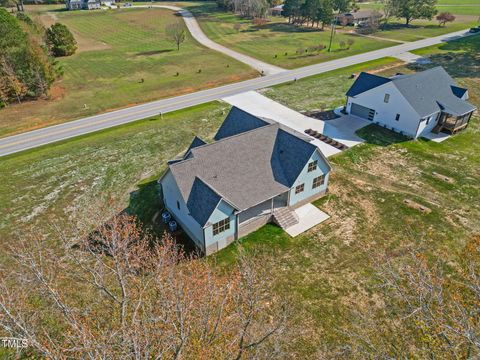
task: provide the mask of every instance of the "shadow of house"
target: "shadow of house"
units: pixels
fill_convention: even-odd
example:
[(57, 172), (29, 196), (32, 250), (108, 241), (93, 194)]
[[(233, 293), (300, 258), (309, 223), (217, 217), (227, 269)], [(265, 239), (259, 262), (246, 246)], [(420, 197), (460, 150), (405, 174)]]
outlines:
[(161, 216), (164, 206), (162, 201), (161, 190), (157, 179), (144, 182), (138, 185), (138, 189), (130, 193), (130, 198), (128, 206), (120, 214), (125, 213), (136, 217), (143, 228), (151, 232), (156, 237), (161, 239), (166, 231), (170, 234), (178, 245), (180, 245), (187, 255), (194, 254), (198, 254), (197, 250), (193, 242), (186, 233), (179, 229), (173, 232), (168, 229), (168, 224), (163, 223)]
[(356, 131), (355, 134), (365, 140), (365, 143), (380, 146), (387, 146), (395, 144), (400, 143), (406, 142), (411, 140), (411, 138), (400, 134), (381, 126), (374, 124), (370, 124)]

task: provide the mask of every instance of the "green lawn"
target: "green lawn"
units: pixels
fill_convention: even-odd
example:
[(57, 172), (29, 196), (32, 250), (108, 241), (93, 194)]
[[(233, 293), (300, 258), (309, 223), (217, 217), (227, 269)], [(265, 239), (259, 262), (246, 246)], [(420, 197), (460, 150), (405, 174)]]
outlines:
[[(448, 11), (456, 15), (467, 15), (480, 16), (480, 1), (476, 0), (438, 0), (437, 7), (438, 12)], [(365, 3), (357, 3), (363, 9), (376, 9), (381, 11), (383, 7), (382, 4), (373, 2), (369, 2)]]
[[(336, 34), (330, 54), (326, 49), (318, 53), (309, 49), (320, 44), (328, 46), (330, 35), (329, 31), (322, 31), (318, 29), (302, 28), (289, 25), (284, 17), (271, 17), (267, 24), (259, 26), (253, 25), (251, 20), (241, 18), (231, 13), (219, 11), (216, 5), (212, 3), (207, 3), (201, 6), (194, 6), (188, 7), (196, 16), (200, 23), (202, 29), (209, 38), (228, 47), (274, 65), (289, 69), (340, 58), (395, 45), (398, 44), (387, 41), (381, 41), (365, 38), (350, 34)], [(354, 43), (350, 49), (340, 49), (340, 43), (353, 39)], [(238, 31), (233, 27), (238, 23), (241, 27)]]
[(195, 135), (210, 140), (227, 113), (229, 106), (218, 103), (212, 103), (180, 111), (165, 114), (162, 119), (153, 118), (116, 128), (9, 156), (0, 158), (0, 246), (11, 240), (15, 231), (21, 232), (32, 225), (43, 230), (51, 218), (64, 219), (86, 204), (97, 204), (95, 198), (102, 202), (111, 201), (113, 209), (118, 212), (128, 207), (145, 221), (149, 221), (155, 212), (159, 210), (158, 199), (155, 189), (155, 181), (166, 168), (166, 161), (173, 158), (186, 149)]
[[(295, 330), (287, 345), (294, 359), (334, 358), (334, 352), (350, 341), (343, 330), (349, 330), (356, 312), (368, 313), (381, 312), (384, 305), (379, 298), (374, 276), (375, 258), (383, 254), (399, 258), (410, 248), (417, 247), (430, 258), (442, 258), (454, 268), (468, 238), (480, 232), (480, 119), (476, 116), (467, 130), (440, 144), (421, 140), (407, 142), (374, 129), (365, 129), (358, 134), (367, 138), (367, 142), (330, 159), (333, 167), (329, 195), (314, 203), (332, 217), (328, 221), (293, 239), (273, 225), (267, 225), (210, 258), (226, 269), (235, 260), (239, 244), (260, 258), (262, 266), (274, 275), (275, 294), (288, 296), (291, 306), (291, 328)], [(95, 207), (109, 199), (111, 208), (117, 212), (127, 207), (147, 222), (159, 206), (154, 181), (165, 168), (165, 161), (186, 149), (194, 133), (209, 140), (226, 115), (229, 106), (217, 102), (165, 115), (163, 119), (154, 118), (0, 159), (0, 239), (5, 242), (14, 240), (13, 234), (34, 225), (37, 232), (43, 232), (51, 218), (65, 219), (86, 204)], [(350, 74), (365, 69), (376, 70), (385, 75), (424, 69), (410, 65), (400, 65), (392, 59), (384, 59), (274, 87), (264, 94), (299, 110), (335, 106), (343, 101), (344, 92), (351, 83)], [(434, 64), (442, 64), (464, 86), (470, 88), (471, 102), (480, 107), (480, 84), (478, 38), (470, 38), (454, 43), (444, 44), (428, 49)], [(425, 214), (406, 206), (404, 199), (412, 200), (431, 209), (431, 213)], [(432, 175), (434, 171), (453, 179), (452, 184)]]
[[(440, 144), (424, 140), (409, 141), (374, 127), (363, 129), (359, 132), (368, 142), (329, 159), (333, 166), (329, 195), (314, 203), (330, 215), (332, 219), (293, 239), (273, 226), (266, 226), (216, 255), (215, 261), (226, 268), (235, 258), (239, 246), (260, 257), (262, 265), (276, 274), (276, 292), (289, 298), (293, 306), (293, 327), (300, 332), (289, 344), (297, 358), (317, 358), (319, 352), (330, 358), (351, 340), (345, 332), (351, 330), (356, 312), (382, 315), (384, 307), (374, 274), (379, 256), (386, 255), (400, 260), (409, 249), (419, 249), (429, 260), (442, 259), (453, 268), (462, 261), (466, 241), (480, 232), (480, 156), (480, 120), (477, 114), (468, 130)], [(478, 42), (472, 38), (444, 45), (429, 49), (433, 63), (427, 66), (442, 65), (464, 86), (470, 89), (471, 102), (480, 107), (480, 82)], [(333, 87), (333, 94), (342, 91), (338, 96), (324, 99), (328, 106), (336, 106), (350, 82), (348, 74), (339, 72), (335, 74), (325, 74), (272, 88), (265, 94), (278, 101), (304, 109), (318, 108), (318, 101), (309, 90), (317, 87), (319, 94), (325, 94), (318, 85), (325, 82), (330, 89), (335, 78), (340, 85)], [(384, 68), (380, 73), (388, 76), (399, 72), (408, 73), (426, 68), (407, 65)], [(406, 198), (431, 209), (431, 213), (425, 214), (404, 204)], [(442, 174), (452, 179), (452, 183), (439, 179), (434, 173)], [(304, 94), (305, 99), (295, 93)]]
[(174, 16), (172, 11), (157, 9), (133, 9), (123, 10), (66, 12), (58, 9), (45, 14), (45, 6), (39, 7), (32, 6), (33, 15), (45, 22), (53, 22), (52, 15), (68, 26), (74, 33), (79, 44), (79, 52), (73, 56), (58, 59), (65, 73), (61, 81), (57, 82), (52, 90), (53, 100), (44, 100), (11, 106), (0, 111), (0, 136), (90, 115), (121, 107), (195, 91), (256, 76), (256, 72), (247, 66), (217, 52), (206, 49), (197, 43), (189, 35), (178, 53), (174, 45), (166, 39), (164, 29), (167, 24), (181, 20)]

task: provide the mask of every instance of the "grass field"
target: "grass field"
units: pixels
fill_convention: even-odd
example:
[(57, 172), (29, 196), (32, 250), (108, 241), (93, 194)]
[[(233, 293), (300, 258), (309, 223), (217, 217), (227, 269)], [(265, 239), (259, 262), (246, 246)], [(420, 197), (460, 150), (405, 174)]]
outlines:
[[(468, 130), (440, 144), (422, 140), (405, 142), (367, 131), (358, 134), (367, 137), (367, 143), (351, 149), (331, 159), (333, 166), (329, 195), (314, 203), (332, 216), (329, 221), (294, 239), (273, 226), (267, 226), (241, 240), (242, 248), (261, 257), (262, 265), (275, 272), (277, 293), (290, 298), (294, 308), (294, 326), (301, 331), (290, 344), (299, 358), (332, 358), (332, 349), (339, 350), (350, 341), (345, 332), (351, 329), (356, 312), (382, 316), (384, 307), (374, 275), (377, 257), (383, 255), (399, 259), (410, 249), (417, 249), (432, 261), (441, 258), (453, 268), (460, 262), (467, 240), (480, 232), (480, 156), (480, 120), (477, 114)], [(469, 88), (471, 102), (480, 107), (479, 41), (474, 38), (465, 41), (439, 45), (424, 51), (424, 55), (431, 54), (433, 63), (428, 66), (443, 65), (464, 86)], [(327, 89), (335, 83), (344, 83), (333, 88), (335, 94), (349, 84), (348, 72), (335, 74), (327, 74), (276, 87), (266, 92), (267, 96), (300, 109), (318, 108), (319, 103), (309, 90), (316, 88), (324, 95), (319, 84), (328, 84)], [(393, 63), (383, 64), (381, 74), (391, 75), (397, 72), (409, 73), (423, 68), (403, 65), (387, 68)], [(236, 245), (223, 250), (216, 257), (216, 261), (227, 266), (236, 258)], [(405, 205), (404, 199), (412, 200), (431, 209), (431, 214), (424, 214)], [(338, 97), (323, 97), (326, 103), (335, 106), (341, 98), (340, 93)], [(432, 175), (435, 171), (453, 180), (451, 184)]]
[[(207, 3), (201, 6), (194, 6), (188, 7), (198, 19), (202, 29), (209, 38), (228, 47), (277, 66), (290, 69), (353, 55), (390, 46), (396, 45), (396, 43), (365, 38), (349, 34), (338, 34), (334, 39), (331, 53), (324, 50), (319, 53), (310, 51), (304, 52), (311, 47), (322, 44), (328, 47), (330, 32), (317, 29), (302, 28), (289, 25), (284, 17), (271, 17), (267, 24), (259, 26), (253, 25), (251, 20), (241, 18), (231, 13), (221, 12), (214, 3)], [(355, 41), (350, 49), (340, 49), (340, 42), (346, 42), (350, 39)], [(237, 32), (234, 28), (235, 24), (240, 24), (241, 28)]]
[(39, 8), (32, 6), (35, 16), (48, 23), (57, 20), (67, 25), (73, 32), (79, 44), (78, 53), (70, 57), (60, 58), (59, 62), (65, 73), (61, 81), (57, 82), (52, 90), (52, 99), (13, 105), (0, 111), (0, 136), (74, 119), (125, 106), (194, 91), (257, 76), (256, 72), (247, 66), (221, 54), (202, 47), (189, 36), (178, 52), (173, 44), (167, 40), (164, 31), (166, 25), (175, 21), (180, 21), (171, 11), (158, 9), (135, 9), (87, 12), (68, 12), (58, 10), (44, 13), (45, 6)]
[[(373, 275), (376, 255), (386, 254), (399, 259), (409, 248), (417, 248), (430, 258), (442, 258), (454, 268), (468, 238), (480, 232), (480, 121), (477, 115), (467, 130), (441, 144), (421, 140), (391, 144), (388, 136), (365, 131), (359, 133), (370, 142), (351, 149), (330, 159), (333, 167), (329, 195), (314, 203), (332, 216), (330, 220), (293, 239), (275, 226), (267, 225), (239, 242), (250, 253), (255, 253), (275, 277), (274, 291), (291, 299), (292, 326), (298, 329), (289, 341), (289, 350), (300, 359), (332, 358), (333, 351), (349, 342), (343, 331), (352, 325), (354, 311), (372, 314), (381, 313), (384, 305), (380, 299)], [(154, 181), (165, 168), (165, 161), (186, 149), (194, 133), (209, 140), (225, 116), (229, 105), (214, 103), (165, 115), (163, 119), (151, 119), (0, 159), (0, 239), (5, 242), (15, 240), (12, 234), (33, 226), (41, 232), (51, 218), (68, 218), (75, 208), (98, 203), (109, 199), (112, 209), (119, 211), (129, 207), (143, 219), (148, 221), (159, 206)], [(295, 108), (306, 110), (322, 106), (334, 106), (343, 100), (344, 92), (351, 82), (349, 75), (362, 69), (371, 69), (385, 75), (424, 69), (397, 64), (392, 58), (378, 61), (281, 85), (265, 91), (266, 95)], [(432, 54), (433, 65), (441, 64), (463, 85), (469, 88), (472, 103), (480, 107), (479, 38), (470, 38), (459, 42), (439, 45), (425, 50), (423, 55)], [(225, 268), (236, 258), (238, 244), (234, 244), (211, 258)], [(432, 209), (431, 213), (424, 214), (404, 205), (404, 199), (410, 199)], [(453, 182), (446, 182), (434, 176), (433, 172), (448, 176)]]
[[(480, 16), (480, 0), (437, 0), (437, 10), (440, 12), (447, 11), (452, 13), (456, 15), (467, 15)], [(364, 9), (373, 9), (382, 10), (382, 5), (377, 2), (368, 2), (366, 3), (359, 3), (359, 6)]]

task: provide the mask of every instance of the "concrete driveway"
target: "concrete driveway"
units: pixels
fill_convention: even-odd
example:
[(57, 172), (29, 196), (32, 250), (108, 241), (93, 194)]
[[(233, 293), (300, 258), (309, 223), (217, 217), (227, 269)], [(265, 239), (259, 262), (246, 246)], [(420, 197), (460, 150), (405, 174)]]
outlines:
[(348, 147), (352, 147), (364, 142), (365, 141), (354, 133), (359, 129), (368, 125), (372, 123), (367, 120), (351, 115), (343, 115), (337, 119), (325, 121), (324, 130), (323, 134), (336, 140), (348, 146)]
[[(304, 132), (308, 129), (313, 129), (350, 147), (360, 144), (365, 141), (354, 134), (357, 130), (369, 124), (369, 121), (354, 116), (344, 115), (337, 119), (324, 121), (306, 116), (262, 95), (255, 91), (249, 91), (240, 94), (224, 98), (224, 101), (256, 116), (263, 117), (274, 120), (297, 131), (306, 135)], [(311, 137), (312, 141), (322, 152), (327, 157), (337, 154), (340, 150), (317, 139)]]
[[(308, 117), (277, 102), (262, 95), (255, 91), (250, 91), (221, 99), (228, 103), (256, 116), (274, 120), (305, 135), (304, 131), (308, 129), (313, 129), (323, 134), (325, 122), (324, 121)], [(319, 148), (327, 158), (342, 151), (317, 139), (311, 137), (311, 142)]]

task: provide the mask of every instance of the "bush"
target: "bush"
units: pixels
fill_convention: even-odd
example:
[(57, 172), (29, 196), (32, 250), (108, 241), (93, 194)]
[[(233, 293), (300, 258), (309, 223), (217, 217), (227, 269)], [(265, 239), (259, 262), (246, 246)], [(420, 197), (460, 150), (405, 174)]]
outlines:
[(55, 57), (64, 56), (69, 56), (75, 53), (77, 47), (76, 45), (77, 43), (69, 29), (65, 25), (58, 23), (56, 23), (49, 28), (46, 33), (46, 42), (48, 47), (50, 51)]
[(18, 12), (16, 15), (17, 19), (20, 19), (18, 20), (22, 21), (31, 26), (35, 25), (34, 24), (32, 20), (29, 16), (22, 12)]
[(252, 21), (253, 25), (257, 26), (261, 26), (266, 24), (267, 23), (267, 19), (263, 18), (254, 18)]

